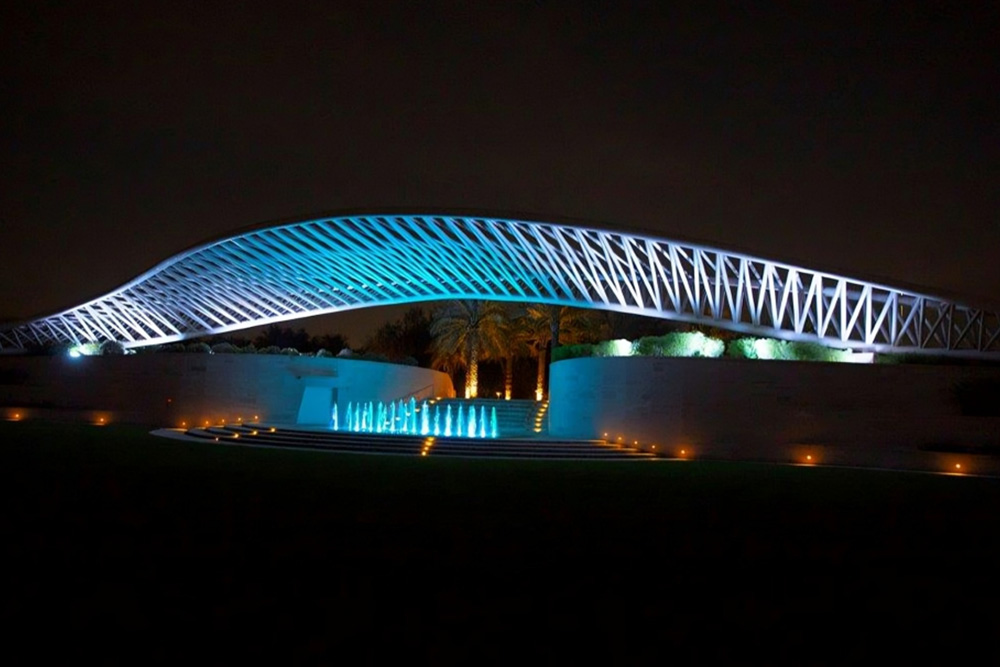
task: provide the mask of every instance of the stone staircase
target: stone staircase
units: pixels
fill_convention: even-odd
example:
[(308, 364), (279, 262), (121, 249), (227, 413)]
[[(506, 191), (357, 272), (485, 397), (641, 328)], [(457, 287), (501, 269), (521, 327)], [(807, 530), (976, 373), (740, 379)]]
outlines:
[(602, 440), (571, 440), (540, 437), (530, 438), (504, 437), (493, 439), (450, 438), (412, 435), (392, 435), (345, 432), (250, 423), (193, 428), (183, 432), (165, 429), (153, 433), (188, 440), (209, 441), (233, 445), (283, 447), (349, 453), (384, 454), (411, 456), (443, 456), (477, 458), (559, 459), (570, 460), (641, 460), (654, 458), (652, 454), (628, 447), (608, 443)]

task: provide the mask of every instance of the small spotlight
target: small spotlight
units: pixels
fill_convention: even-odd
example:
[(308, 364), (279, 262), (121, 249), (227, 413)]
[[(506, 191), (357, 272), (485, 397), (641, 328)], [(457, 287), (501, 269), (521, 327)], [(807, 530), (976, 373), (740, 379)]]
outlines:
[(955, 469), (957, 470), (961, 470), (962, 467), (961, 464), (957, 463), (955, 465)]
[(810, 455), (808, 455), (805, 457), (807, 461), (812, 461), (812, 456)]
[(686, 454), (686, 450), (685, 449), (681, 449), (680, 451), (680, 455), (683, 456), (687, 455)]

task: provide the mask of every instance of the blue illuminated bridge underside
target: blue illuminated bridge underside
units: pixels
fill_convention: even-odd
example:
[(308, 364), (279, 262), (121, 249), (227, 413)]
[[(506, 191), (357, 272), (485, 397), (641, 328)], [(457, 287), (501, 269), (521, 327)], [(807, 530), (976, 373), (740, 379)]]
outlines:
[(903, 352), (921, 351), (994, 358), (1000, 350), (1000, 318), (998, 314), (933, 296), (710, 247), (628, 232), (606, 230), (573, 224), (483, 216), (373, 213), (325, 217), (255, 228), (181, 252), (113, 292), (76, 307), (31, 321), (0, 326), (0, 348), (24, 348), (36, 345), (116, 340), (129, 347), (159, 344), (297, 318), (364, 307), (458, 298), (535, 302), (594, 308), (710, 325), (749, 334), (857, 350)]

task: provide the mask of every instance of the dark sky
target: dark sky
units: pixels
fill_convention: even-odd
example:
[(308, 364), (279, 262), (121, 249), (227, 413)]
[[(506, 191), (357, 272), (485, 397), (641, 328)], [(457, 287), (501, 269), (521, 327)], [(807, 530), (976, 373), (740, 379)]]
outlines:
[(668, 11), (659, 3), (321, 3), (171, 3), (31, 2), (5, 13), (0, 31), (0, 263), (0, 320), (43, 314), (98, 296), (187, 246), (247, 224), (341, 208), (400, 206), (497, 209), (607, 221), (747, 250), (768, 257), (920, 285), (976, 303), (1000, 304), (1000, 131), (1000, 24), (997, 10), (952, 7), (996, 3), (816, 3), (810, 10), (749, 9), (746, 2)]

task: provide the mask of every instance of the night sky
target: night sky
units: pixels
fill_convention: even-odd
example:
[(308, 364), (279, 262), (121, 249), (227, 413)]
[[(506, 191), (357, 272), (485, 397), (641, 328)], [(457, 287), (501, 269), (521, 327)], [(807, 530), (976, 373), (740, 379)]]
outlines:
[[(0, 320), (42, 315), (100, 295), (182, 249), (249, 224), (342, 208), (421, 207), (496, 209), (610, 222), (871, 278), (914, 285), (1000, 308), (1000, 131), (1000, 23), (998, 10), (904, 3), (821, 3), (807, 11), (690, 3), (697, 10), (665, 10), (660, 3), (271, 3), (172, 3), (30, 2), (5, 11), (0, 29), (0, 263)], [(331, 327), (357, 337), (376, 315), (352, 313)]]

